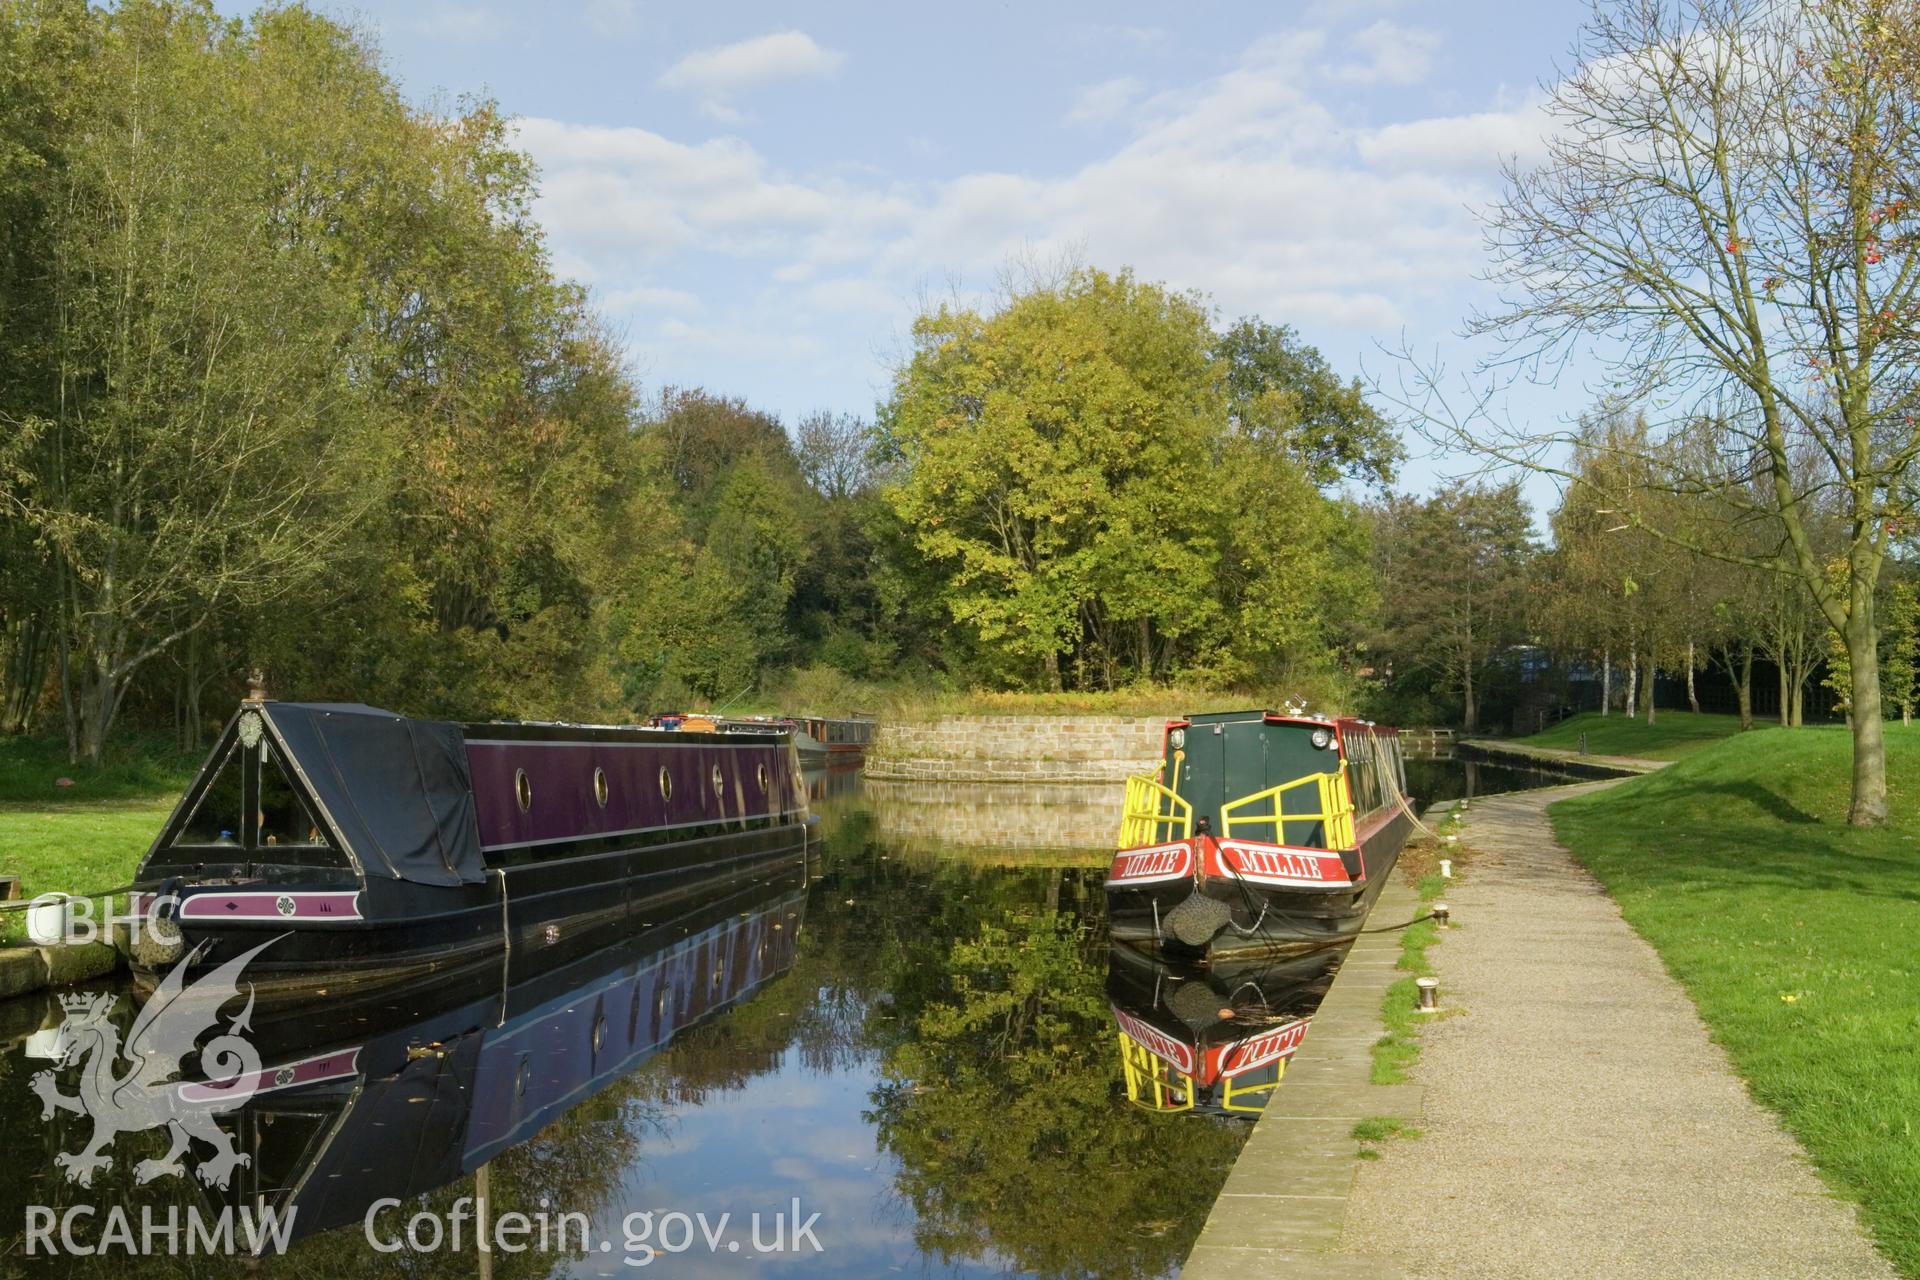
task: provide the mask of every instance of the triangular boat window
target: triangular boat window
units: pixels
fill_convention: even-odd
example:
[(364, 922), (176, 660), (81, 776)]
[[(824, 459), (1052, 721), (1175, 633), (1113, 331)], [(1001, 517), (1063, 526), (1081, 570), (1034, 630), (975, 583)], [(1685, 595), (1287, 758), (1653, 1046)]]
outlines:
[(331, 842), (286, 768), (278, 750), (263, 739), (259, 749), (262, 753), (259, 788), (259, 829), (257, 843), (261, 846), (286, 846), (331, 847)]
[(205, 785), (192, 814), (184, 824), (174, 844), (190, 846), (237, 846), (241, 843), (244, 808), (242, 776), (242, 748), (235, 742), (230, 745), (217, 771)]

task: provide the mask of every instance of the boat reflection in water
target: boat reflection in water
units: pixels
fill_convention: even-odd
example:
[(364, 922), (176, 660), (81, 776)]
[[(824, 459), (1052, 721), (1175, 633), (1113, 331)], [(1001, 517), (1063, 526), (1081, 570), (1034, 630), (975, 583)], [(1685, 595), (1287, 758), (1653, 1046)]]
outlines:
[(1331, 948), (1302, 955), (1221, 963), (1206, 967), (1171, 965), (1121, 943), (1110, 947), (1107, 994), (1116, 1026), (1128, 1099), (1137, 1106), (1156, 1112), (1196, 1111), (1250, 1115), (1260, 1113), (1281, 1081), (1289, 1059), (1302, 1043), (1312, 1015), (1333, 980), (1346, 948)]
[(253, 1036), (263, 1065), (258, 1088), (244, 1107), (219, 1121), (253, 1157), (223, 1195), (236, 1208), (277, 1210), (298, 1238), (363, 1220), (376, 1199), (409, 1199), (474, 1172), (637, 1068), (681, 1032), (738, 1004), (791, 966), (805, 907), (806, 866), (797, 858), (784, 873), (718, 895), (615, 946), (580, 954), (577, 945), (521, 950), (503, 962), (416, 990), (402, 1008), (389, 988), (357, 1004), (351, 995), (261, 1021)]

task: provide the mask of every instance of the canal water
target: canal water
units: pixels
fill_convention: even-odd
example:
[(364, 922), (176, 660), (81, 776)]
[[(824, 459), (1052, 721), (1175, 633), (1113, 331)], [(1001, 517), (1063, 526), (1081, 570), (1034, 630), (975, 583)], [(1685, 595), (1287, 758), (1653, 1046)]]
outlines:
[[(899, 809), (842, 777), (819, 802), (823, 834), (806, 867), (690, 909), (617, 949), (527, 957), (399, 990), (340, 991), (298, 1012), (254, 1009), (248, 1024), (250, 1096), (192, 1142), (181, 1177), (138, 1164), (167, 1154), (162, 1118), (113, 1093), (113, 1079), (140, 1073), (112, 1050), (133, 1035), (136, 1001), (123, 986), (94, 987), (84, 1008), (44, 1001), (0, 1002), (0, 1119), (9, 1138), (0, 1171), (0, 1275), (627, 1276), (648, 1265), (680, 1275), (927, 1276), (1155, 1277), (1176, 1273), (1285, 1059), (1241, 1075), (1242, 1090), (1183, 1086), (1170, 1061), (1204, 1072), (1205, 1037), (1226, 1025), (1260, 1032), (1268, 1053), (1313, 1052), (1297, 1031), (1338, 968), (1329, 954), (1192, 980), (1107, 946), (1099, 844), (1078, 854), (969, 842), (960, 817), (948, 842), (924, 838), (940, 821), (918, 814), (903, 838), (882, 819)], [(222, 1208), (293, 1222), (288, 1249), (257, 1261), (125, 1256), (116, 1230), (138, 1248), (144, 1222), (181, 1224), (174, 1250), (204, 1254), (189, 1229), (220, 1229)], [(1433, 760), (1410, 764), (1412, 789), (1423, 803), (1561, 781), (1493, 766)], [(28, 1258), (25, 1225), (64, 1224), (74, 1244), (116, 1249), (105, 1258)], [(55, 1162), (101, 1134), (122, 1129), (85, 1187)], [(85, 1096), (88, 1114), (43, 1113), (41, 1092)], [(476, 1217), (490, 1239), (522, 1250), (475, 1252)], [(205, 1186), (193, 1175), (226, 1162), (227, 1186)], [(52, 1057), (73, 1045), (80, 1063), (55, 1069)], [(243, 1246), (248, 1218), (225, 1219)]]

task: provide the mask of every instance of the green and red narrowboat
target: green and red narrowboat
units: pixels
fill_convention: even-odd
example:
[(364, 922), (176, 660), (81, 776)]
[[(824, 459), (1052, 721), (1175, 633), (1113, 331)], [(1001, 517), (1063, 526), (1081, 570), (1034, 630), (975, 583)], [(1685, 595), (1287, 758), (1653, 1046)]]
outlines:
[(1329, 948), (1292, 956), (1269, 955), (1200, 968), (1171, 964), (1129, 946), (1111, 946), (1107, 994), (1118, 1035), (1123, 1077), (1129, 1101), (1143, 1109), (1160, 1112), (1197, 1110), (1222, 1114), (1257, 1115), (1270, 1100), (1342, 961), (1341, 952)]
[(1113, 939), (1175, 958), (1206, 961), (1309, 949), (1346, 940), (1357, 933), (1390, 873), (1414, 822), (1405, 797), (1404, 766), (1396, 730), (1361, 720), (1282, 715), (1257, 710), (1193, 715), (1167, 723), (1161, 772), (1128, 779), (1119, 842), (1105, 885)]

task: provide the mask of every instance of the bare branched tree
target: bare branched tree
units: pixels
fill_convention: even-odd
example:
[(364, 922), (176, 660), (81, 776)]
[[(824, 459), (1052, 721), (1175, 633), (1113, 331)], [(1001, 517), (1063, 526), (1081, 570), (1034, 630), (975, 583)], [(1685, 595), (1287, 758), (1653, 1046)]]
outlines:
[(811, 412), (801, 418), (797, 426), (796, 450), (803, 473), (811, 486), (826, 498), (839, 500), (855, 496), (867, 489), (873, 473), (874, 434), (871, 425), (857, 415), (846, 413), (837, 414), (824, 409)]
[[(1594, 475), (1651, 473), (1668, 492), (1712, 498), (1737, 519), (1773, 529), (1774, 539), (1709, 539), (1619, 502), (1625, 516), (1658, 538), (1797, 580), (1844, 643), (1854, 671), (1852, 823), (1877, 826), (1888, 814), (1873, 595), (1890, 542), (1911, 530), (1916, 492), (1909, 473), (1920, 450), (1920, 109), (1911, 6), (1893, 0), (1600, 0), (1576, 50), (1579, 66), (1550, 90), (1547, 158), (1535, 168), (1508, 167), (1506, 197), (1488, 213), (1488, 238), (1504, 303), (1470, 328), (1503, 344), (1461, 401), (1437, 366), (1408, 362), (1397, 400), (1437, 439), (1589, 485), (1567, 462), (1577, 431), (1515, 423), (1497, 407), (1515, 380), (1555, 376), (1570, 356), (1592, 350), (1610, 362), (1611, 398), (1644, 413), (1651, 424), (1635, 466), (1596, 469)], [(1846, 573), (1830, 580), (1812, 528), (1818, 510), (1840, 512)], [(1819, 462), (1810, 470), (1793, 465), (1803, 448)]]

